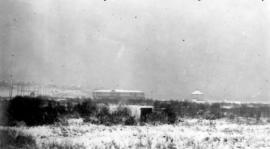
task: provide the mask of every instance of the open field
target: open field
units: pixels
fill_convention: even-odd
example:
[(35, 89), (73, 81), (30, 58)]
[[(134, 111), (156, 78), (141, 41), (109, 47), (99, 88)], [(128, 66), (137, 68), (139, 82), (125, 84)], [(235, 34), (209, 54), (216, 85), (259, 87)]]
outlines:
[(68, 125), (51, 125), (31, 127), (0, 127), (0, 130), (5, 130), (7, 129), (19, 131), (27, 135), (31, 135), (35, 140), (38, 148), (99, 148), (109, 149), (142, 148), (152, 149), (156, 148), (160, 149), (167, 148), (172, 148), (209, 149), (227, 149), (234, 148), (257, 149), (270, 148), (270, 124), (265, 123), (255, 125), (241, 124), (222, 119), (213, 121), (193, 119), (188, 119), (178, 124), (172, 125), (159, 125), (155, 126), (151, 125), (139, 126), (127, 126), (117, 125), (113, 126), (95, 125), (88, 123), (84, 123), (79, 119), (69, 120)]
[[(263, 148), (270, 148), (270, 135), (269, 105), (257, 104), (238, 104), (240, 105), (222, 103), (204, 104), (181, 101), (151, 101), (154, 109), (151, 113), (139, 114), (137, 118), (132, 115), (132, 108), (128, 108), (123, 105), (111, 105), (97, 102), (90, 99), (80, 100), (75, 99), (63, 100), (54, 100), (48, 97), (16, 97), (11, 100), (2, 101), (2, 118), (7, 118), (2, 120), (2, 126), (0, 126), (0, 148), (11, 149), (19, 148), (28, 149), (72, 149), (85, 148), (90, 149), (95, 148), (100, 149), (124, 149), (128, 148), (167, 149), (185, 148), (196, 149), (213, 149), (248, 148), (252, 149)], [(231, 108), (223, 108), (228, 105)], [(137, 106), (143, 107), (139, 103)]]

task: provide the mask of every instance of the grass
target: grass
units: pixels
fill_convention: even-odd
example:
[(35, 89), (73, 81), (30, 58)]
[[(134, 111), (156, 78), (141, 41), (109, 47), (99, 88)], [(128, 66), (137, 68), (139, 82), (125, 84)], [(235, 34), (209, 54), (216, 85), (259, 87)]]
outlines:
[(74, 144), (71, 142), (65, 141), (67, 142), (58, 142), (52, 141), (54, 142), (49, 142), (51, 143), (41, 145), (41, 147), (39, 148), (46, 149), (85, 149), (87, 148), (83, 145), (79, 144)]
[(2, 141), (1, 148), (9, 147), (10, 148), (23, 148), (30, 149), (34, 148), (47, 149), (104, 149), (108, 148), (121, 149), (137, 148), (154, 149), (174, 149), (178, 148), (201, 149), (247, 148), (270, 148), (270, 123), (253, 125), (238, 123), (223, 119), (214, 121), (193, 119), (184, 119), (184, 122), (173, 125), (164, 124), (160, 125), (129, 126), (119, 125), (110, 126), (100, 125), (95, 125), (90, 123), (78, 122), (74, 120), (67, 125), (62, 126), (54, 125), (31, 127), (10, 127), (0, 128), (2, 135), (9, 136), (10, 139)]
[(7, 128), (8, 129), (0, 129), (0, 148), (7, 149), (18, 149), (16, 148), (25, 149), (33, 149), (37, 148), (36, 143), (34, 137), (28, 134), (26, 134), (21, 131), (11, 129)]

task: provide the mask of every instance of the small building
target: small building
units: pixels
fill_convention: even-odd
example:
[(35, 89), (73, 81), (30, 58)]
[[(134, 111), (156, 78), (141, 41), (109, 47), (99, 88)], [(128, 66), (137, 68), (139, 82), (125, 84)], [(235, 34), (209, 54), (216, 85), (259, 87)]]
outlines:
[(205, 102), (204, 97), (204, 93), (198, 90), (196, 90), (192, 92), (191, 96), (191, 100), (195, 102)]

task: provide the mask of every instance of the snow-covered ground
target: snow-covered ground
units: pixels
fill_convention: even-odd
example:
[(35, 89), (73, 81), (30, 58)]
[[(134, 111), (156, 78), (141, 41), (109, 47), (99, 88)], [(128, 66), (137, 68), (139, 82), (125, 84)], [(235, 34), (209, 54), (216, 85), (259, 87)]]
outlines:
[(72, 146), (75, 148), (90, 148), (88, 149), (97, 148), (119, 148), (123, 149), (130, 148), (169, 148), (202, 149), (229, 149), (233, 148), (254, 149), (270, 149), (270, 124), (258, 125), (237, 124), (222, 120), (211, 121), (205, 120), (190, 119), (175, 125), (163, 125), (153, 126), (149, 125), (143, 126), (111, 126), (95, 125), (88, 123), (83, 123), (82, 120), (70, 120), (68, 126), (49, 126), (27, 127), (17, 127), (15, 128), (32, 135), (36, 138), (37, 143), (41, 148), (45, 148), (51, 144), (62, 146)]

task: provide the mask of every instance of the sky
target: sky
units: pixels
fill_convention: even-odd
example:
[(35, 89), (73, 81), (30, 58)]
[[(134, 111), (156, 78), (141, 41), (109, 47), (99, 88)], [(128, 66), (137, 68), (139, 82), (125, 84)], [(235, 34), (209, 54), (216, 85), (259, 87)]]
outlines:
[(254, 101), (259, 100), (268, 101), (270, 97), (270, 29), (270, 2), (258, 0), (171, 0), (90, 0), (1, 0), (0, 5), (0, 80), (9, 80), (12, 73), (15, 81), (32, 81), (43, 84), (50, 83), (61, 85), (79, 85), (89, 89), (135, 89), (144, 91), (148, 97), (163, 99), (177, 99), (188, 98), (194, 90), (201, 90), (208, 99), (222, 100), (226, 99), (233, 100), (237, 99)]

